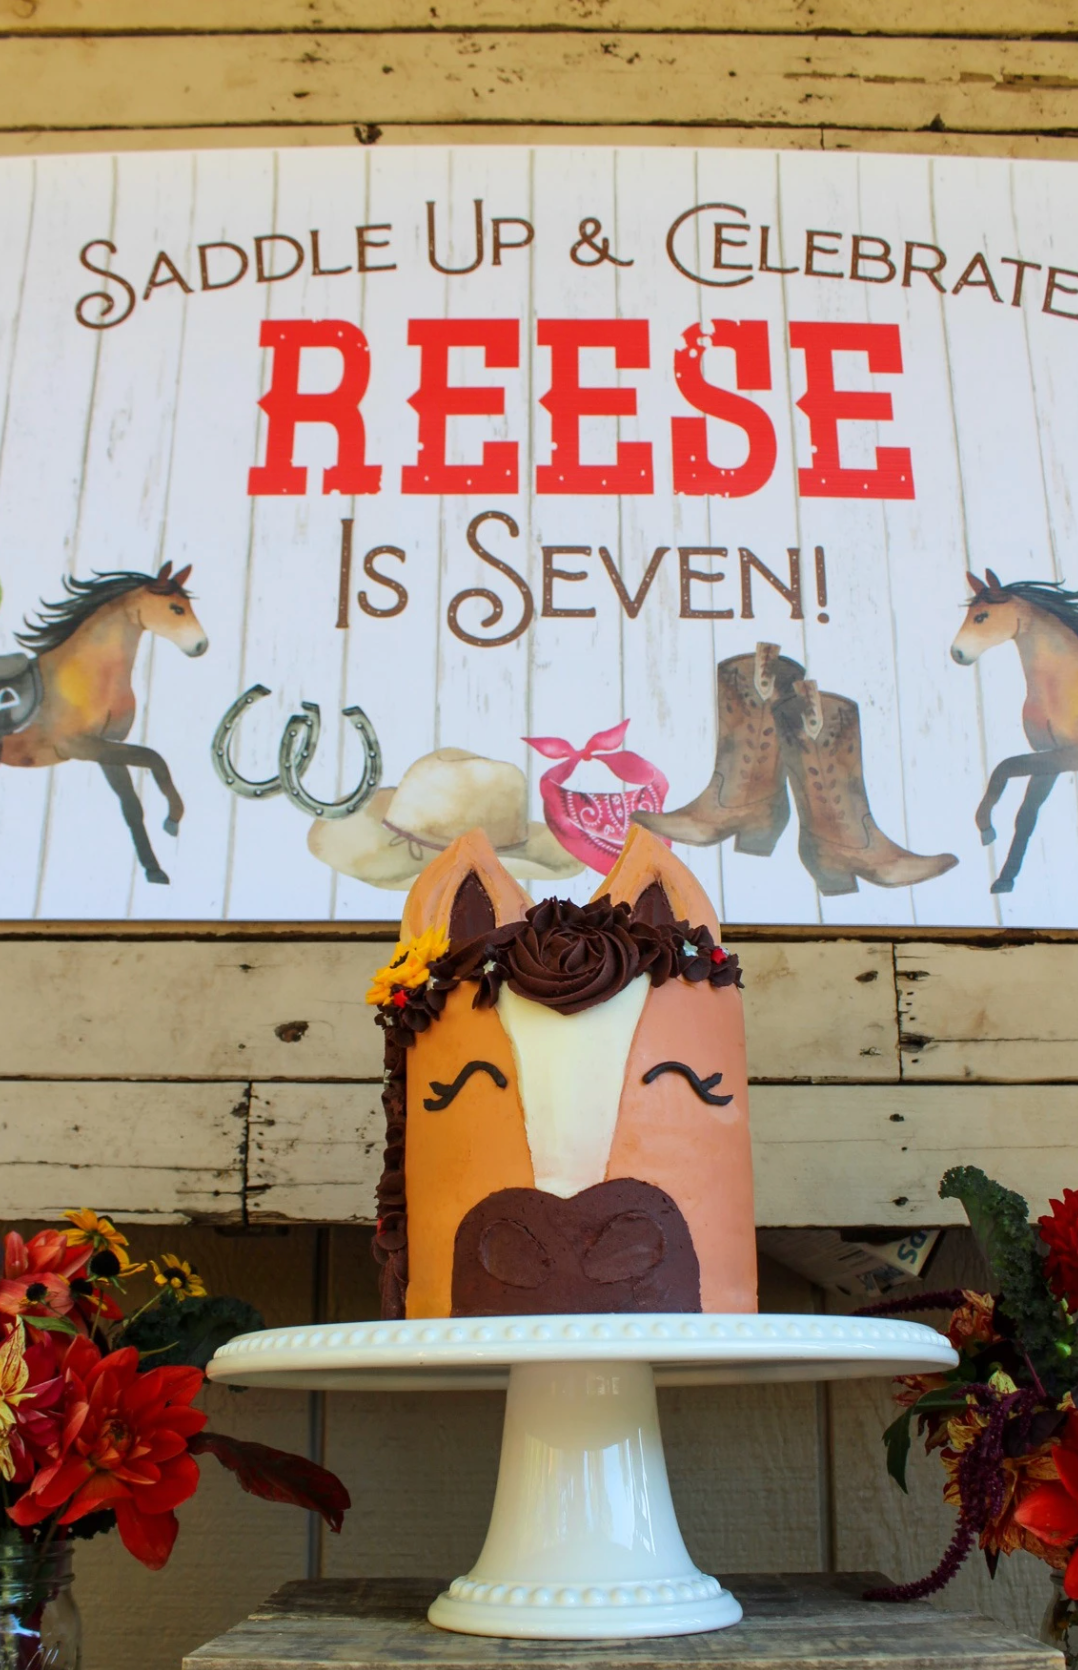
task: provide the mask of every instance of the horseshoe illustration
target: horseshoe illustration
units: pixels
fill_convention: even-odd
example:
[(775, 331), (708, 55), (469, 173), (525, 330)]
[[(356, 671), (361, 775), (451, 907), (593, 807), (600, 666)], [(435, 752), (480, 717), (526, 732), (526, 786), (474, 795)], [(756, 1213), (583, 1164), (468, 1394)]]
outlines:
[(364, 768), (359, 784), (351, 794), (335, 802), (322, 802), (308, 792), (300, 780), (317, 744), (320, 728), (320, 709), (316, 703), (301, 702), (303, 713), (291, 715), (282, 736), (279, 753), (279, 783), (295, 806), (314, 817), (327, 819), (344, 818), (359, 810), (373, 794), (380, 780), (382, 769), (381, 749), (374, 728), (362, 708), (355, 706), (342, 710), (342, 716), (350, 721), (361, 737), (364, 753)]
[[(243, 714), (256, 702), (271, 694), (269, 689), (259, 683), (250, 687), (229, 707), (215, 731), (211, 747), (213, 765), (220, 779), (231, 791), (244, 798), (266, 799), (283, 791), (284, 786), (279, 775), (258, 781), (247, 780), (240, 772), (231, 757), (231, 745)], [(320, 726), (318, 712), (315, 707), (313, 720), (304, 737), (304, 748), (296, 754), (294, 765), (296, 777), (301, 777), (308, 767), (318, 740)]]

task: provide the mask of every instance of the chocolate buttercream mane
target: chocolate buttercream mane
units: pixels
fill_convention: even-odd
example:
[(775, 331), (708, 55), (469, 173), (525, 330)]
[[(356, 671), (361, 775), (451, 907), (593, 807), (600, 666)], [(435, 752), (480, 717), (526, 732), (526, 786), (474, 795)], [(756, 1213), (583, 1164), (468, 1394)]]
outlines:
[(408, 1277), (407, 1224), (404, 1167), (406, 1109), (406, 1080), (407, 1050), (402, 1037), (389, 1030), (385, 1042), (385, 1065), (382, 1100), (386, 1123), (383, 1170), (376, 1189), (378, 1217), (371, 1249), (380, 1268), (381, 1314), (386, 1319), (403, 1318)]

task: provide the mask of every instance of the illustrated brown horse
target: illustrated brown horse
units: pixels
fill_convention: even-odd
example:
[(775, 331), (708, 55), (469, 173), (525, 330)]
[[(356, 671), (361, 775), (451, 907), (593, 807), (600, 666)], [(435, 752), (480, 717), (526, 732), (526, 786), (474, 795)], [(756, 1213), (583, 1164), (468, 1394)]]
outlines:
[(975, 817), (985, 846), (997, 839), (991, 815), (1011, 777), (1029, 778), (1005, 864), (990, 891), (998, 894), (1012, 891), (1040, 810), (1061, 773), (1078, 770), (1078, 591), (1067, 591), (1059, 582), (1021, 581), (1003, 584), (990, 568), (984, 580), (966, 573), (974, 595), (950, 652), (957, 664), (971, 666), (985, 650), (1008, 641), (1015, 642), (1028, 688), (1023, 709), (1023, 728), (1034, 752), (1007, 757), (996, 765)]
[(96, 762), (118, 798), (148, 882), (167, 885), (169, 878), (158, 862), (146, 830), (142, 806), (130, 775), (132, 767), (148, 768), (167, 803), (164, 831), (176, 836), (185, 808), (165, 761), (153, 748), (126, 741), (137, 715), (131, 674), (143, 631), (148, 631), (172, 642), (190, 657), (200, 657), (208, 647), (208, 639), (192, 608), (186, 587), (190, 566), (173, 575), (168, 562), (154, 575), (130, 571), (101, 573), (88, 580), (64, 578), (65, 597), (58, 603), (43, 603), (36, 622), (26, 621), (27, 630), (15, 637), (35, 657), (4, 656), (0, 673), (8, 681), (2, 694), (17, 711), (19, 697), (32, 689), (18, 724), (0, 739), (0, 764), (13, 767), (43, 767), (79, 760)]

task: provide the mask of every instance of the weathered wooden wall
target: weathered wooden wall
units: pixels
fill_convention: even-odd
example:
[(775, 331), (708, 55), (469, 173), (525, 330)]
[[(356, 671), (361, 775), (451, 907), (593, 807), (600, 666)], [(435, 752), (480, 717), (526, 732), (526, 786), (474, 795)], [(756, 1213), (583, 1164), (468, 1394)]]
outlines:
[[(1078, 4), (1062, 0), (732, 0), (196, 0), (0, 0), (0, 153), (194, 146), (586, 141), (1078, 157)], [(374, 1298), (364, 1232), (377, 1160), (377, 1048), (362, 990), (385, 947), (330, 933), (98, 933), (86, 928), (0, 935), (0, 1216), (25, 1218), (88, 1201), (133, 1221), (139, 1252), (168, 1246), (194, 1258), (217, 1291), (243, 1292), (275, 1322), (371, 1314)], [(979, 1161), (1042, 1206), (1049, 1190), (1077, 1177), (1078, 943), (771, 936), (744, 941), (762, 1223), (928, 1223), (953, 1221), (934, 1198), (939, 1172), (955, 1159)], [(308, 1399), (293, 1394), (207, 1392), (214, 1425), (324, 1455), (350, 1481), (357, 1505), (341, 1539), (309, 1539), (304, 1517), (241, 1497), (225, 1477), (208, 1473), (166, 1573), (143, 1574), (111, 1539), (80, 1550), (80, 1594), (88, 1623), (87, 1670), (167, 1670), (283, 1579), (310, 1571), (413, 1573), (464, 1569), (477, 1552), (493, 1487), (501, 1404), (496, 1394)], [(665, 1392), (664, 1424), (678, 1509), (694, 1557), (715, 1570), (877, 1565), (909, 1578), (932, 1563), (948, 1534), (936, 1462), (917, 1463), (908, 1500), (884, 1480), (878, 1438), (887, 1415), (885, 1386)], [(951, 1597), (1030, 1628), (1047, 1584), (1022, 1556), (1004, 1566), (994, 1588), (972, 1567)], [(769, 1309), (813, 1308), (822, 1297), (773, 1266), (764, 1266), (761, 1302)], [(981, 1279), (963, 1231), (952, 1231), (933, 1276), (945, 1283)]]
[[(260, 1225), (309, 1221), (371, 1223), (381, 1155), (381, 1036), (363, 999), (373, 970), (387, 957), (385, 942), (294, 935), (284, 938), (7, 939), (0, 960), (5, 1020), (0, 1051), (0, 1214), (48, 1216), (78, 1195), (126, 1220)], [(839, 939), (743, 939), (731, 934), (744, 964), (759, 1224), (916, 1226), (960, 1221), (960, 1209), (935, 1195), (942, 1170), (963, 1161), (981, 1164), (1042, 1208), (1060, 1179), (1059, 1151), (1074, 1140), (1078, 1067), (1078, 944), (1010, 945)], [(119, 1147), (100, 1138), (116, 1121), (133, 1135)]]

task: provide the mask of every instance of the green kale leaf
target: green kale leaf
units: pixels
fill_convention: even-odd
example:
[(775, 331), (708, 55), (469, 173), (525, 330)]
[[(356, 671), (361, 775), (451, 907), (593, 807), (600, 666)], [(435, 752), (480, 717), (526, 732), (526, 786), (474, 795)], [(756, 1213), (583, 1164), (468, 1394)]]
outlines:
[(265, 1325), (262, 1315), (246, 1302), (230, 1297), (178, 1298), (167, 1289), (157, 1304), (126, 1326), (119, 1343), (137, 1348), (143, 1361), (139, 1366), (148, 1370), (161, 1366), (188, 1365), (204, 1369), (216, 1350), (238, 1334), (262, 1330)]
[(944, 1174), (939, 1190), (940, 1198), (960, 1200), (1000, 1293), (1001, 1309), (1014, 1326), (1019, 1343), (1048, 1393), (1057, 1394), (1065, 1388), (1062, 1375), (1074, 1329), (1048, 1286), (1044, 1271), (1044, 1251), (1035, 1227), (1029, 1223), (1028, 1203), (1021, 1195), (1000, 1185), (975, 1166), (953, 1167)]

